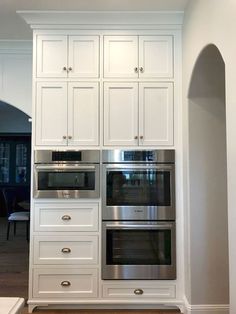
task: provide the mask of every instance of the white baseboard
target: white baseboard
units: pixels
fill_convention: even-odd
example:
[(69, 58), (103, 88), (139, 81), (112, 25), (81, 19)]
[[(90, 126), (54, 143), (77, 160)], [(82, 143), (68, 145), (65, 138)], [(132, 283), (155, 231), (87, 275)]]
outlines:
[(189, 304), (187, 300), (185, 298), (185, 309), (184, 314), (229, 314), (229, 305), (227, 304), (205, 304), (193, 305)]
[(229, 314), (229, 305), (227, 304), (200, 304), (196, 305), (188, 304), (185, 303), (185, 313), (183, 314)]

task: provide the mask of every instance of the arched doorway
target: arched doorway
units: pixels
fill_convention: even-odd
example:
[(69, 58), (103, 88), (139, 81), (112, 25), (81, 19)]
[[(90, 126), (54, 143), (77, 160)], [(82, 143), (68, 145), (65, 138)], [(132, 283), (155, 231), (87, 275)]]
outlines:
[(7, 241), (7, 209), (11, 205), (7, 206), (6, 191), (11, 191), (12, 199), (12, 203), (9, 199), (9, 202), (12, 206), (13, 211), (29, 211), (29, 208), (24, 207), (30, 204), (30, 184), (31, 130), (31, 123), (28, 115), (15, 107), (4, 102), (0, 101), (0, 231), (0, 245), (1, 249), (0, 256), (0, 261), (2, 289), (0, 287), (0, 297), (16, 297), (20, 296), (26, 298), (28, 287), (28, 260), (29, 244), (26, 237), (27, 231), (25, 222), (16, 222), (16, 234), (14, 234), (12, 225), (10, 229), (9, 239)]
[(188, 98), (189, 126), (189, 230), (189, 243), (190, 273), (190, 296), (191, 304), (218, 304), (222, 305), (229, 304), (229, 284), (228, 251), (227, 196), (226, 139), (226, 123), (225, 92), (225, 65), (222, 57), (219, 51), (215, 45), (210, 44), (201, 51), (194, 68), (190, 85)]

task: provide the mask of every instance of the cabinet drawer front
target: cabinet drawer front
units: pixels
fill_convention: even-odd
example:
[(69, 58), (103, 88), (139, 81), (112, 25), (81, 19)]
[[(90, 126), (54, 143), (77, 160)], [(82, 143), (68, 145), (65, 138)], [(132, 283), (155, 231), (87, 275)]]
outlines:
[(34, 263), (38, 264), (96, 264), (98, 260), (98, 236), (36, 236), (34, 239)]
[(73, 270), (65, 269), (35, 269), (33, 276), (33, 297), (49, 297), (58, 298), (62, 297), (71, 298), (88, 298), (97, 297), (97, 269), (71, 269)]
[(69, 204), (68, 205), (57, 203), (51, 204), (37, 203), (35, 206), (35, 221), (34, 230), (37, 231), (98, 231), (98, 203), (82, 204), (75, 205)]
[(154, 287), (154, 285), (151, 286), (139, 284), (135, 285), (105, 285), (104, 283), (103, 288), (103, 297), (108, 298), (137, 298), (135, 299), (151, 298), (166, 299), (175, 297), (175, 287), (173, 284), (172, 286), (166, 285)]

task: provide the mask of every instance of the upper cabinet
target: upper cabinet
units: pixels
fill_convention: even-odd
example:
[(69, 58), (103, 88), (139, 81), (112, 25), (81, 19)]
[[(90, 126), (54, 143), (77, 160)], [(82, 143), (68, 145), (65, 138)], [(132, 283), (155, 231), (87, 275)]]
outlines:
[(40, 78), (79, 78), (99, 78), (99, 36), (88, 36), (80, 35), (82, 36), (52, 35), (37, 35), (36, 51), (37, 57), (36, 76)]
[(106, 82), (104, 85), (104, 146), (132, 146), (173, 145), (173, 113), (174, 109), (173, 96), (173, 83), (163, 83), (151, 82), (147, 83), (121, 82)]
[(109, 78), (173, 78), (173, 72), (174, 68), (173, 59), (173, 38), (171, 35), (167, 36), (158, 35), (156, 36), (104, 36), (104, 77)]
[(98, 145), (99, 141), (99, 100), (98, 83), (94, 82), (72, 82), (68, 83), (64, 82), (38, 82), (36, 89), (36, 98), (37, 103), (35, 115), (35, 141), (36, 145), (57, 146), (77, 146), (84, 145), (91, 146)]

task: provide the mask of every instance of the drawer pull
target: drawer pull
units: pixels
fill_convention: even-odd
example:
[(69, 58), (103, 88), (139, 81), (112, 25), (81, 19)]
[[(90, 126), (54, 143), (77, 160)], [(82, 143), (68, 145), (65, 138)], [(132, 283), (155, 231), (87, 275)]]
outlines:
[(65, 221), (67, 221), (71, 220), (71, 217), (68, 215), (63, 215), (61, 219)]
[(61, 284), (61, 286), (66, 287), (72, 286), (70, 285), (72, 284), (68, 281), (62, 281)]
[(134, 292), (135, 295), (142, 295), (143, 294), (143, 290), (141, 289), (135, 289)]
[(61, 252), (64, 253), (71, 253), (71, 249), (69, 248), (62, 248)]

